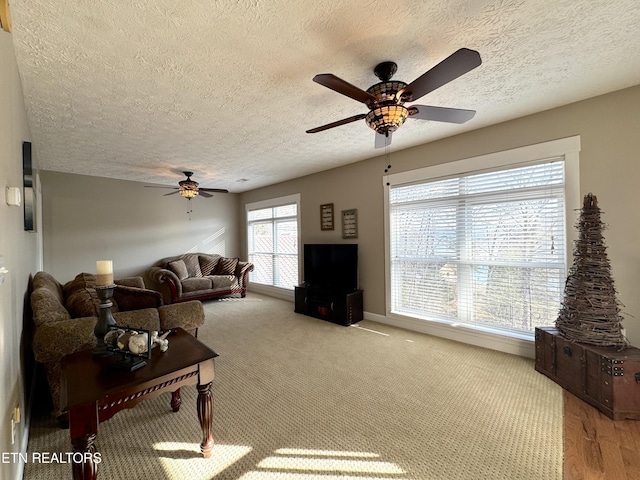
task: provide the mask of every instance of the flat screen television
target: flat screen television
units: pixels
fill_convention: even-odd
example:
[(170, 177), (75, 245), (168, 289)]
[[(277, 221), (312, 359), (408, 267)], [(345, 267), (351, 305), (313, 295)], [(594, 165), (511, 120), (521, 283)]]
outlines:
[(358, 244), (304, 244), (304, 282), (308, 287), (341, 292), (352, 292), (358, 288)]

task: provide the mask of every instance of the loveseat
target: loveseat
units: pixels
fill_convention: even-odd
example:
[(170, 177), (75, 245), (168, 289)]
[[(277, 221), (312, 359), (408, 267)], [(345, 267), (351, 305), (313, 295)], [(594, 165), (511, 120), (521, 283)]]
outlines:
[[(62, 358), (68, 354), (93, 348), (96, 344), (94, 329), (99, 313), (99, 301), (95, 288), (95, 275), (86, 273), (78, 274), (73, 280), (63, 285), (47, 272), (37, 272), (33, 279), (33, 289), (30, 297), (34, 326), (32, 345), (35, 360), (44, 366), (56, 416), (62, 421), (64, 416), (60, 408), (60, 368)], [(113, 316), (117, 324), (137, 328), (164, 331), (180, 327), (195, 335), (198, 329), (204, 322), (204, 309), (199, 300), (175, 305), (164, 305), (160, 292), (146, 289), (142, 277), (132, 277), (116, 281), (112, 302)]]
[(227, 258), (217, 254), (189, 253), (165, 258), (156, 263), (147, 273), (149, 279), (156, 283), (163, 292), (165, 303), (177, 303), (196, 299), (201, 300), (220, 298), (238, 294), (242, 297), (246, 297), (246, 292), (249, 272), (254, 269), (254, 264), (242, 261), (237, 258)]

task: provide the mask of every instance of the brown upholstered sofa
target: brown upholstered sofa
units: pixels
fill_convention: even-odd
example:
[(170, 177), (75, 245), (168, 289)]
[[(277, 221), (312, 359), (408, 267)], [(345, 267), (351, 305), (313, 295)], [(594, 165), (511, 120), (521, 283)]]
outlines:
[(234, 258), (228, 258), (215, 254), (193, 253), (164, 258), (159, 261), (147, 273), (149, 279), (156, 283), (163, 293), (165, 302), (170, 303), (184, 302), (195, 299), (202, 300), (220, 298), (238, 294), (244, 298), (246, 292), (249, 272), (254, 269), (254, 264)]
[[(60, 373), (61, 359), (68, 354), (93, 348), (97, 342), (93, 332), (99, 313), (99, 301), (95, 289), (95, 275), (84, 273), (77, 275), (75, 279), (62, 285), (52, 276), (45, 272), (37, 272), (33, 279), (33, 289), (30, 297), (34, 324), (32, 347), (35, 359), (44, 366), (56, 416), (62, 421), (64, 412), (60, 411)], [(167, 330), (180, 327), (195, 335), (198, 329), (204, 322), (204, 311), (201, 303), (196, 301), (174, 305), (164, 305), (160, 292), (146, 289), (142, 277), (133, 277), (116, 281), (117, 286), (114, 291), (112, 313), (117, 324), (137, 328), (152, 330)]]

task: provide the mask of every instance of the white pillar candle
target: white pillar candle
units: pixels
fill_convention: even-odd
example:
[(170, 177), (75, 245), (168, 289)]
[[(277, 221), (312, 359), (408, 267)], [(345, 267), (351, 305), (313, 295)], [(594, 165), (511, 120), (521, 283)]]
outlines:
[(100, 286), (113, 285), (113, 265), (111, 260), (96, 261), (96, 285)]

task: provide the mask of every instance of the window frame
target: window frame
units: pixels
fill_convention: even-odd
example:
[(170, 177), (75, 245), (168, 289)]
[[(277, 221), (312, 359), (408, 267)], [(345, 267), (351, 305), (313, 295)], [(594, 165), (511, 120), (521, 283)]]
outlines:
[(421, 182), (494, 169), (513, 168), (555, 157), (563, 157), (565, 164), (565, 232), (566, 237), (565, 267), (567, 271), (572, 259), (572, 246), (577, 234), (574, 228), (576, 213), (580, 206), (579, 161), (580, 135), (450, 162), (383, 176), (384, 195), (385, 301), (386, 318), (390, 324), (410, 326), (420, 331), (514, 353), (530, 356), (529, 352), (523, 352), (523, 347), (526, 351), (530, 347), (519, 342), (525, 342), (529, 344), (533, 342), (533, 336), (525, 335), (505, 335), (479, 326), (460, 324), (406, 316), (391, 311), (391, 284), (390, 192), (391, 188)]
[[(300, 281), (301, 273), (301, 265), (300, 259), (302, 258), (301, 247), (301, 217), (300, 194), (294, 194), (245, 204), (245, 229), (246, 255), (249, 259), (249, 244), (250, 224), (264, 222), (263, 220), (249, 221), (249, 212), (257, 210), (295, 204), (296, 206), (296, 216), (271, 218), (265, 221), (274, 225), (277, 221), (285, 220), (290, 221), (290, 219), (295, 218), (297, 225), (297, 243), (298, 247), (297, 251), (298, 267), (298, 282)], [(294, 285), (290, 289), (273, 285), (263, 284), (249, 281), (249, 290), (252, 291), (287, 299), (292, 298), (294, 291)]]

